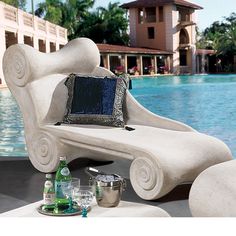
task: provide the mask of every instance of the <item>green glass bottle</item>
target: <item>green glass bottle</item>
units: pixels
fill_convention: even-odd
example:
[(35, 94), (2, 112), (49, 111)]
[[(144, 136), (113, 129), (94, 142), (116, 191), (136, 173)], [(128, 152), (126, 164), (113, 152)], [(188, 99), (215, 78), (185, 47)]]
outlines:
[(55, 201), (55, 191), (52, 179), (52, 175), (50, 174), (46, 174), (46, 180), (44, 184), (43, 199), (44, 204), (43, 207), (44, 210), (48, 210), (53, 209)]
[(60, 163), (58, 169), (56, 173), (55, 182), (55, 193), (56, 197), (55, 199), (55, 203), (57, 207), (60, 210), (66, 209), (68, 207), (69, 201), (62, 191), (62, 185), (66, 185), (70, 183), (72, 178), (71, 175), (71, 174), (66, 162), (66, 157), (60, 157)]

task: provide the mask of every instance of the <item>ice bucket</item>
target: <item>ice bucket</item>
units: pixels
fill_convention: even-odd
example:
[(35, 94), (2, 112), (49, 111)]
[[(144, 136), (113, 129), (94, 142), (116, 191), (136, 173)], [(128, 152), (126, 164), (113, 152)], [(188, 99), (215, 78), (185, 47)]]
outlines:
[(102, 207), (114, 207), (118, 206), (119, 203), (122, 195), (122, 193), (125, 189), (126, 185), (125, 179), (120, 176), (116, 174), (107, 174), (103, 172), (97, 170), (93, 168), (89, 168), (85, 171), (89, 174), (91, 178), (90, 180), (92, 185), (94, 186), (94, 188), (97, 204)]

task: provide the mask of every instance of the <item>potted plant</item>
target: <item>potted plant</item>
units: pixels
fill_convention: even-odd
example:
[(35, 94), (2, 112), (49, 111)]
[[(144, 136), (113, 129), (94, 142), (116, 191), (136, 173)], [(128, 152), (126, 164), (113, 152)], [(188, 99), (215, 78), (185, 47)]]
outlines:
[(164, 68), (164, 74), (168, 74), (169, 73), (169, 69), (167, 65), (165, 65)]
[(121, 64), (120, 66), (117, 66), (115, 72), (115, 74), (120, 75), (125, 73), (124, 68)]
[(139, 75), (138, 67), (136, 66), (135, 65), (132, 69), (134, 75), (137, 76)]
[(154, 75), (154, 69), (152, 65), (150, 65), (149, 64), (148, 69), (150, 75)]

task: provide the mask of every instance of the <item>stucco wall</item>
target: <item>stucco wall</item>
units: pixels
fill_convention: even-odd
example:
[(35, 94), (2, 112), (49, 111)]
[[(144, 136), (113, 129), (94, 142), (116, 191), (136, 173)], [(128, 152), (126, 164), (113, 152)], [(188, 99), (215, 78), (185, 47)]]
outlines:
[(179, 65), (179, 33), (180, 33), (177, 29), (178, 23), (178, 19), (179, 15), (175, 5), (174, 7), (174, 5), (170, 7), (170, 9), (172, 13), (172, 25), (173, 49), (172, 49), (174, 53), (173, 56), (173, 73), (178, 74), (180, 70)]
[(129, 13), (130, 29), (130, 42), (131, 46), (136, 46), (137, 44), (137, 28), (136, 30), (137, 22), (137, 9), (133, 8), (131, 8), (130, 10), (129, 8)]
[(6, 32), (14, 33), (16, 37), (15, 43), (19, 43), (24, 44), (24, 36), (28, 36), (31, 37), (34, 43), (34, 48), (37, 49), (39, 48), (39, 39), (44, 40), (46, 44), (46, 52), (50, 52), (50, 42), (56, 43), (55, 44), (57, 51), (60, 45), (64, 45), (68, 42), (67, 35), (67, 31), (66, 29), (39, 18), (21, 10), (4, 3), (0, 1), (0, 76), (3, 85), (5, 82), (2, 70), (2, 60), (4, 53), (6, 49)]
[[(165, 23), (163, 22), (158, 22), (158, 20), (157, 21), (156, 23), (139, 23), (138, 20), (138, 9), (130, 9), (130, 28), (131, 46), (144, 47), (164, 50), (166, 49), (165, 30)], [(154, 27), (155, 31), (155, 38), (153, 39), (148, 39), (148, 27)], [(158, 8), (156, 8), (156, 14), (157, 20), (158, 18)]]

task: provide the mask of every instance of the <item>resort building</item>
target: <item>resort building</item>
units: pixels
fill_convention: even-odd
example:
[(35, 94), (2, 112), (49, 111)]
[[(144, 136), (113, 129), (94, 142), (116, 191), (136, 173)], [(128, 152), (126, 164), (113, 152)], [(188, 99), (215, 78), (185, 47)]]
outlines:
[(0, 84), (5, 85), (5, 81), (3, 76), (2, 65), (2, 59), (5, 51), (10, 45), (18, 43), (27, 44), (42, 52), (46, 52), (47, 53), (55, 51), (59, 49), (68, 42), (67, 35), (67, 29), (61, 27), (44, 20), (33, 15), (11, 6), (0, 1)]
[(102, 44), (97, 44), (100, 51), (101, 57), (101, 66), (102, 66), (110, 70), (116, 74), (123, 73), (128, 73), (132, 75), (138, 75), (155, 74), (159, 73), (162, 74), (166, 73), (170, 73), (172, 52), (164, 51), (155, 49), (143, 48), (139, 48), (123, 46), (116, 45)]
[[(196, 72), (196, 27), (195, 10), (203, 9), (200, 6), (183, 0), (138, 0), (120, 6), (129, 10), (130, 34), (131, 47), (146, 48), (159, 51), (166, 51), (165, 55), (169, 53), (170, 57), (170, 61), (169, 65), (165, 65), (171, 73), (178, 74), (191, 74)], [(156, 60), (154, 67), (158, 67), (158, 60)]]

